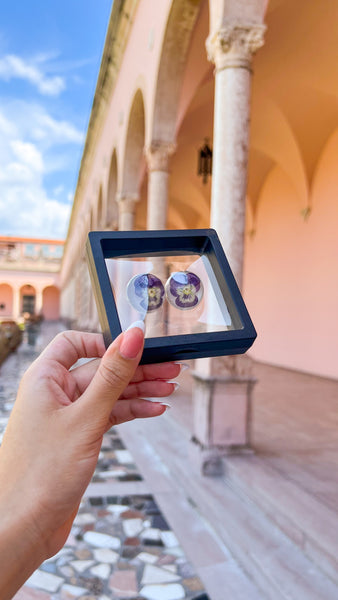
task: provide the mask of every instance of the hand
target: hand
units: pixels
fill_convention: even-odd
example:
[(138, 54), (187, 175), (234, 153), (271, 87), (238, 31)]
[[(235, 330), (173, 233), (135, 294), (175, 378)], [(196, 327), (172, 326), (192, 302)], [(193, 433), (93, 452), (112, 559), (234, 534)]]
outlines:
[[(165, 406), (145, 400), (139, 396), (159, 397), (168, 395), (174, 391), (175, 385), (164, 380), (178, 376), (181, 367), (174, 363), (138, 366), (143, 347), (143, 332), (137, 326), (121, 334), (105, 352), (102, 335), (74, 332), (66, 332), (59, 334), (27, 371), (20, 384), (18, 395), (0, 450), (0, 560), (6, 578), (3, 560), (11, 564), (16, 563), (19, 570), (16, 574), (17, 589), (41, 562), (58, 551), (66, 541), (83, 494), (94, 472), (104, 433), (113, 425), (135, 418), (156, 416), (165, 412)], [(70, 369), (82, 357), (95, 359), (81, 366)], [(21, 530), (22, 540), (12, 540)], [(1, 585), (0, 574), (0, 592), (7, 587)]]

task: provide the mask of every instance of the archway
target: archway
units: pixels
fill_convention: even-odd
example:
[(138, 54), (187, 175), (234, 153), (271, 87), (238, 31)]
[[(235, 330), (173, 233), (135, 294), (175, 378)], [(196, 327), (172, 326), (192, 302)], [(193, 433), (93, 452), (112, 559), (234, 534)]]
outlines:
[(30, 284), (26, 284), (20, 288), (20, 314), (24, 315), (25, 314), (34, 315), (36, 308), (36, 291), (34, 287)]
[(113, 230), (117, 229), (118, 223), (118, 207), (116, 199), (117, 185), (117, 175), (118, 177), (117, 163), (116, 150), (114, 150), (112, 156), (110, 166), (108, 182), (107, 201), (106, 213), (104, 226), (108, 228)]
[(99, 230), (103, 227), (104, 223), (103, 207), (102, 188), (100, 185), (99, 196), (98, 195), (97, 209), (96, 218), (95, 229)]
[(126, 197), (137, 194), (139, 190), (142, 170), (144, 163), (145, 126), (145, 116), (143, 96), (141, 90), (137, 90), (133, 100), (130, 112), (127, 135), (125, 149), (122, 182), (122, 195)]
[(157, 87), (154, 101), (154, 105), (151, 141), (174, 142), (177, 122), (178, 105), (180, 96), (186, 63), (186, 59), (192, 32), (200, 9), (201, 0), (176, 0), (172, 4), (167, 24), (157, 78)]

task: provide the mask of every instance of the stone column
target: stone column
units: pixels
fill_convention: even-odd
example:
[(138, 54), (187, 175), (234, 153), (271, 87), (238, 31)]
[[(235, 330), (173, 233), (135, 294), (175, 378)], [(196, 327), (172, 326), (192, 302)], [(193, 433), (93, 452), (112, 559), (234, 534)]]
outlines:
[(121, 192), (117, 197), (119, 212), (119, 230), (123, 231), (134, 230), (134, 224), (136, 207), (139, 197), (137, 193), (127, 193)]
[(147, 230), (162, 230), (166, 228), (167, 217), (168, 195), (169, 164), (170, 158), (175, 150), (175, 145), (171, 143), (157, 142), (153, 142), (145, 151), (148, 167), (148, 193), (147, 216)]
[(211, 226), (217, 230), (238, 285), (242, 287), (246, 195), (250, 113), (252, 58), (254, 52), (262, 46), (265, 25), (230, 25), (221, 29), (207, 39), (206, 45), (209, 59), (215, 64), (215, 89), (212, 192), (211, 207)]
[[(206, 44), (209, 59), (215, 64), (215, 90), (212, 191), (210, 225), (217, 231), (238, 285), (242, 287), (248, 154), (249, 136), (252, 57), (255, 51), (263, 45), (264, 25), (234, 25), (220, 29), (209, 37)], [(204, 474), (216, 475), (222, 472), (222, 455), (231, 451), (250, 451), (251, 400), (254, 383), (251, 361), (246, 355), (203, 359), (197, 362), (194, 374), (194, 433), (195, 449)]]
[(36, 315), (40, 315), (42, 313), (43, 303), (43, 293), (42, 289), (37, 289), (36, 291), (35, 310)]
[(20, 289), (18, 288), (14, 288), (13, 293), (13, 308), (12, 310), (13, 314), (13, 318), (14, 320), (18, 320), (20, 316)]

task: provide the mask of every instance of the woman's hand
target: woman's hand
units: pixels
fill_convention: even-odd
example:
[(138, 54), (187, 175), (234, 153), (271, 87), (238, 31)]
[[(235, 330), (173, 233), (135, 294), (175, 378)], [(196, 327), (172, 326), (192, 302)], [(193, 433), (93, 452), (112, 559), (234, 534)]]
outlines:
[[(138, 327), (133, 327), (120, 335), (106, 351), (101, 335), (77, 332), (66, 332), (59, 334), (27, 371), (20, 384), (18, 395), (0, 450), (0, 562), (2, 566), (0, 577), (0, 598), (9, 598), (41, 562), (58, 551), (66, 541), (83, 494), (94, 472), (104, 433), (113, 425), (136, 418), (157, 416), (165, 412), (165, 405), (148, 401), (140, 398), (167, 396), (174, 391), (175, 385), (166, 381), (178, 375), (181, 367), (174, 363), (138, 366), (143, 348), (143, 331)], [(77, 368), (71, 368), (81, 358), (95, 358)]]

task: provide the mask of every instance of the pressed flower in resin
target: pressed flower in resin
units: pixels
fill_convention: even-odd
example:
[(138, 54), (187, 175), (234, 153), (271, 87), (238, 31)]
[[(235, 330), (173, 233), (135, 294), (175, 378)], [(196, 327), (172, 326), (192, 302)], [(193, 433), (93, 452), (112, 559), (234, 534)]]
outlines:
[(152, 274), (141, 274), (133, 277), (128, 284), (127, 289), (127, 295), (130, 303), (136, 310), (150, 312), (157, 309), (162, 305), (165, 291), (164, 290), (164, 286), (159, 278)]
[(171, 275), (166, 285), (166, 292), (168, 300), (173, 306), (182, 310), (187, 309), (191, 309), (198, 305), (202, 298), (203, 294), (203, 285), (199, 277), (194, 273), (187, 271), (183, 271), (181, 272), (176, 272)]

